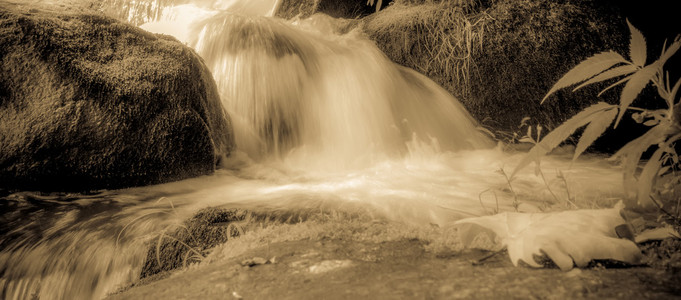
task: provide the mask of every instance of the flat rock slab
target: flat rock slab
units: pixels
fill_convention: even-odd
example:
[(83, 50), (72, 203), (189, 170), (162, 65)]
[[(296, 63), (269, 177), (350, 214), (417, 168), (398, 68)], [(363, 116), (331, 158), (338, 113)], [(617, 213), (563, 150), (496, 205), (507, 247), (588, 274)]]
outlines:
[[(106, 299), (364, 299), (571, 299), (575, 298), (658, 299), (676, 299), (675, 292), (667, 280), (671, 276), (663, 271), (647, 268), (607, 269), (603, 268), (581, 269), (565, 272), (555, 269), (533, 269), (522, 267), (513, 267), (504, 251), (476, 265), (471, 264), (489, 253), (478, 251), (468, 251), (461, 253), (432, 253), (424, 250), (424, 243), (416, 239), (406, 239), (378, 243), (337, 239), (303, 240), (277, 243), (250, 251), (245, 255), (192, 267), (150, 284), (134, 287)], [(256, 261), (261, 263), (243, 263)]]

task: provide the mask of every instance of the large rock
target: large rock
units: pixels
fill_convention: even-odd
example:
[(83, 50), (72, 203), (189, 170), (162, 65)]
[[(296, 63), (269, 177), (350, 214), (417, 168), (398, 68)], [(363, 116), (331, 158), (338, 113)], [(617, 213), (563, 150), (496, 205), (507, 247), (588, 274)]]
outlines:
[(393, 61), (422, 72), (443, 86), (459, 99), (482, 124), (496, 132), (500, 138), (517, 131), (523, 117), (531, 117), (534, 124), (538, 123), (549, 129), (554, 128), (581, 109), (598, 101), (617, 102), (619, 94), (613, 90), (600, 98), (596, 96), (605, 85), (586, 88), (574, 93), (569, 89), (559, 91), (541, 106), (540, 101), (553, 84), (565, 73), (584, 59), (600, 52), (612, 49), (627, 54), (628, 30), (621, 11), (609, 3), (599, 1), (533, 0), (438, 1), (400, 0), (384, 10), (365, 19), (363, 29)]
[(33, 8), (0, 1), (0, 190), (20, 190), (77, 191), (153, 184), (213, 173), (220, 158), (229, 155), (234, 146), (230, 122), (221, 104), (213, 78), (199, 56), (192, 50), (170, 37), (151, 34), (132, 26), (98, 14), (78, 12), (44, 6)]

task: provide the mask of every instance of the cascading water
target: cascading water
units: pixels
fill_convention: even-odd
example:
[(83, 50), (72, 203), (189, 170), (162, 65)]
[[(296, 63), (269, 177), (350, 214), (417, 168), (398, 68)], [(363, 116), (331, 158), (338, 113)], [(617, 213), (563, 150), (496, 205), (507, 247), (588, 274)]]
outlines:
[(476, 129), (472, 119), (456, 100), (440, 87), (420, 74), (392, 63), (369, 41), (360, 37), (358, 31), (343, 35), (333, 34), (330, 18), (317, 17), (302, 22), (316, 22), (310, 31), (296, 28), (277, 19), (236, 15), (229, 12), (222, 12), (194, 25), (195, 39), (190, 42), (212, 70), (228, 112), (234, 116), (237, 145), (252, 157), (283, 156), (292, 166), (305, 168), (311, 166), (327, 169), (370, 166), (383, 157), (401, 157), (407, 152), (406, 143), (415, 139), (434, 140), (445, 150), (479, 149), (492, 146), (491, 141)]
[(42, 195), (26, 192), (12, 194), (2, 199), (0, 231), (0, 296), (6, 299), (27, 299), (35, 295), (42, 299), (81, 299), (100, 298), (139, 275), (147, 251), (146, 246), (156, 233), (189, 217), (199, 209), (209, 206), (224, 206), (266, 210), (359, 207), (380, 217), (419, 225), (432, 223), (444, 225), (461, 218), (486, 214), (494, 210), (512, 210), (517, 198), (526, 203), (545, 201), (567, 185), (575, 198), (616, 197), (619, 193), (617, 171), (600, 160), (576, 162), (580, 167), (570, 169), (567, 159), (550, 159), (543, 162), (547, 183), (527, 170), (517, 175), (510, 191), (505, 176), (518, 158), (493, 148), (493, 141), (476, 129), (475, 123), (459, 103), (439, 86), (422, 75), (392, 63), (360, 31), (338, 34), (332, 18), (320, 15), (293, 23), (271, 18), (279, 1), (170, 1), (108, 0), (105, 10), (117, 12), (146, 29), (171, 34), (196, 49), (213, 73), (225, 105), (233, 120), (238, 152), (215, 175), (155, 186), (104, 192), (93, 195)]

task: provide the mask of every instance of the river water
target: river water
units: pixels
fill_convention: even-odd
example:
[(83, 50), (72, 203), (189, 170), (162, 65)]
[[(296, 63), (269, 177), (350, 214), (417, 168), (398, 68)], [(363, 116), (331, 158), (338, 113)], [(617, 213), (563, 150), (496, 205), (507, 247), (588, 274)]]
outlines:
[(279, 1), (173, 1), (108, 0), (104, 11), (112, 11), (147, 30), (170, 34), (197, 50), (211, 70), (233, 124), (238, 149), (214, 175), (160, 185), (83, 194), (52, 194), (21, 192), (3, 196), (0, 203), (0, 296), (5, 299), (97, 299), (138, 277), (151, 239), (161, 230), (186, 219), (204, 207), (234, 207), (263, 210), (330, 209), (360, 209), (373, 216), (416, 225), (446, 225), (461, 218), (489, 214), (495, 211), (528, 210), (562, 207), (610, 205), (622, 194), (618, 169), (597, 156), (572, 162), (568, 155), (556, 155), (543, 160), (541, 177), (530, 166), (516, 175), (509, 184), (508, 176), (523, 154), (507, 153), (482, 131), (458, 101), (426, 77), (389, 61), (359, 30), (338, 34), (339, 21), (323, 15), (293, 22), (272, 18)]

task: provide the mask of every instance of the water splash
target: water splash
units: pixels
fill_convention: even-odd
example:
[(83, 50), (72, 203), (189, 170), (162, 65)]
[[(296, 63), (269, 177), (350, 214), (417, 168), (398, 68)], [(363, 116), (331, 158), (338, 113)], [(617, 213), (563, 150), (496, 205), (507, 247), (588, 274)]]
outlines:
[(443, 89), (423, 75), (390, 62), (378, 48), (358, 31), (342, 34), (334, 33), (332, 19), (315, 19), (315, 27), (326, 30), (310, 30), (306, 23), (298, 25), (309, 30), (304, 30), (278, 19), (235, 15), (229, 12), (222, 12), (194, 25), (195, 38), (190, 43), (204, 59), (214, 75), (223, 99), (223, 103), (235, 120), (235, 133), (238, 147), (254, 158), (275, 156), (287, 159), (292, 166), (328, 169), (367, 167), (384, 158), (402, 157), (407, 151), (407, 143), (416, 139), (437, 142), (443, 150), (481, 149), (494, 144), (476, 129), (475, 123), (459, 102)]
[[(206, 16), (202, 13), (208, 12), (227, 11), (237, 14), (253, 16), (262, 16), (273, 17), (281, 4), (281, 0), (259, 0), (255, 1), (233, 0), (102, 0), (100, 6), (100, 10), (107, 14), (119, 19), (127, 21), (136, 26), (147, 24), (162, 23), (169, 25), (186, 25), (196, 20), (200, 20)], [(178, 33), (171, 31), (180, 27), (175, 27), (168, 30), (170, 34)], [(158, 30), (167, 30), (159, 26)]]
[(0, 296), (5, 299), (28, 299), (35, 295), (42, 299), (98, 299), (139, 275), (148, 243), (160, 231), (189, 217), (202, 208), (224, 206), (266, 211), (325, 209), (338, 210), (357, 209), (377, 217), (419, 225), (435, 224), (445, 226), (458, 219), (516, 209), (519, 202), (537, 207), (567, 205), (565, 190), (584, 203), (599, 203), (594, 199), (619, 197), (620, 184), (616, 169), (597, 159), (579, 161), (572, 169), (568, 158), (554, 158), (543, 161), (546, 182), (526, 169), (510, 183), (504, 179), (518, 160), (518, 154), (511, 155), (493, 147), (491, 140), (477, 130), (475, 122), (451, 95), (421, 74), (392, 63), (358, 30), (340, 35), (336, 19), (319, 15), (294, 23), (266, 17), (276, 9), (279, 1), (149, 0), (105, 0), (111, 11), (144, 28), (174, 35), (196, 49), (212, 71), (234, 125), (239, 152), (225, 162), (226, 168), (213, 175), (161, 185), (104, 192), (93, 195), (43, 195), (25, 192), (4, 197), (0, 206)]

